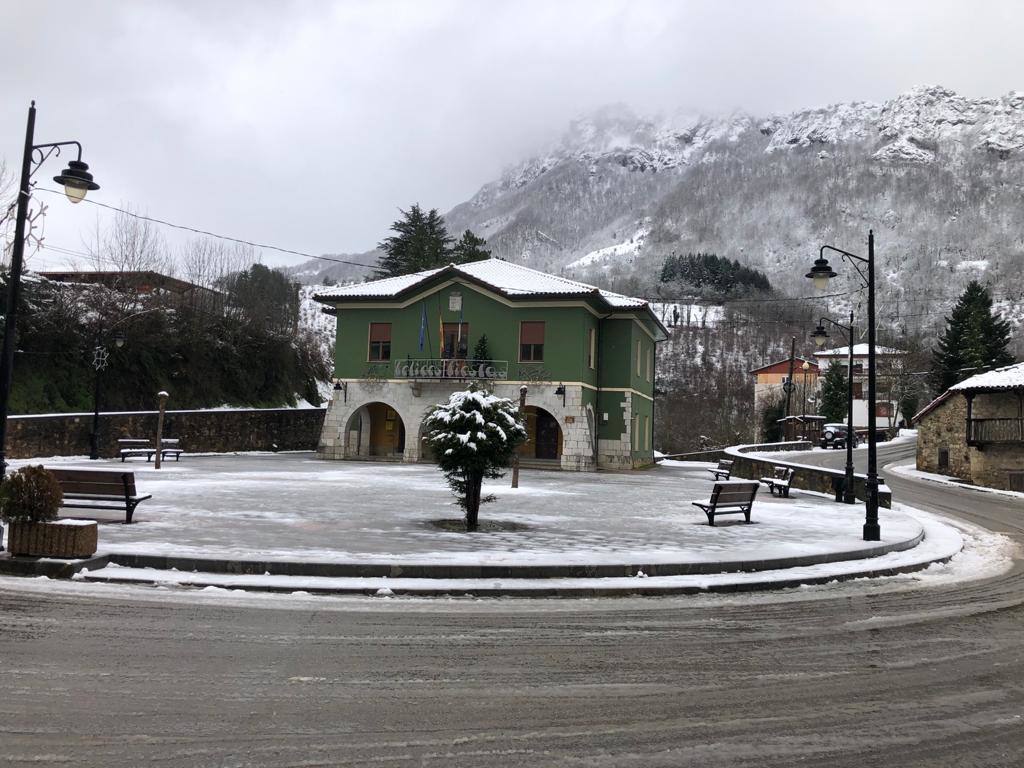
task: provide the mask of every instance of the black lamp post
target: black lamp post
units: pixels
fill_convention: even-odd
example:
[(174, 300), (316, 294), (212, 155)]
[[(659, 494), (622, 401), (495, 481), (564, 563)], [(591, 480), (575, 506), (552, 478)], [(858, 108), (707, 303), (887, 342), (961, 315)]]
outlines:
[[(91, 435), (90, 440), (90, 460), (99, 460), (99, 420), (101, 396), (102, 371), (106, 368), (109, 357), (109, 352), (106, 345), (108, 340), (98, 336), (93, 351), (93, 364), (95, 372), (94, 387), (94, 409)], [(125, 335), (119, 331), (113, 337), (114, 346), (118, 348), (124, 347)]]
[(876, 434), (876, 377), (874, 243), (873, 231), (869, 230), (868, 241), (868, 256), (865, 258), (830, 245), (820, 246), (819, 256), (806, 276), (812, 279), (816, 288), (820, 290), (827, 289), (830, 278), (836, 276), (824, 254), (825, 249), (839, 253), (841, 258), (850, 262), (867, 287), (868, 295), (867, 305), (868, 341), (868, 464), (866, 484), (866, 516), (863, 531), (863, 540), (876, 541), (881, 539), (878, 515), (877, 439)]
[(31, 192), (31, 176), (51, 154), (60, 154), (61, 147), (74, 146), (78, 149), (77, 159), (69, 162), (68, 167), (53, 180), (64, 186), (65, 194), (72, 203), (80, 203), (88, 191), (99, 189), (88, 169), (88, 165), (81, 161), (82, 148), (78, 141), (71, 141), (34, 145), (35, 105), (34, 100), (29, 108), (20, 179), (14, 237), (7, 288), (7, 298), (2, 351), (0, 355), (0, 479), (6, 472), (6, 443), (7, 421), (15, 351), (17, 318), (24, 250), (25, 229)]
[(845, 476), (843, 490), (843, 502), (849, 504), (855, 503), (854, 485), (853, 446), (855, 439), (853, 415), (854, 388), (853, 383), (853, 346), (854, 340), (853, 313), (851, 310), (849, 326), (844, 326), (826, 317), (820, 318), (812, 337), (819, 348), (827, 341), (828, 335), (824, 327), (825, 322), (847, 331), (848, 343), (848, 374), (846, 460)]

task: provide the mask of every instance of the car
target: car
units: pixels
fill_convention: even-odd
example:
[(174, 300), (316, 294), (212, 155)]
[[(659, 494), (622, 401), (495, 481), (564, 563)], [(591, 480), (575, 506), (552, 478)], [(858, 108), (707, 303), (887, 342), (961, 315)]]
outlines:
[[(833, 448), (837, 449), (846, 447), (848, 429), (846, 424), (838, 423), (827, 423), (823, 425), (820, 442), (821, 447), (826, 448)], [(857, 443), (857, 436), (854, 431), (852, 446), (856, 447)]]

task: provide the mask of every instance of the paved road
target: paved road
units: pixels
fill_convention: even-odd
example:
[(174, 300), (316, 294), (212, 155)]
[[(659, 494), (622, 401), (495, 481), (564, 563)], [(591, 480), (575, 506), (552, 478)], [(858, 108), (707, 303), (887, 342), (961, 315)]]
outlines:
[[(1019, 566), (1000, 578), (947, 587), (845, 585), (767, 595), (603, 601), (319, 601), (288, 610), (149, 599), (129, 600), (50, 595), (31, 597), (0, 589), (0, 765), (193, 766), (684, 766), (1021, 766), (1024, 762), (1024, 575)], [(957, 489), (933, 489), (890, 478), (897, 495), (916, 493), (934, 509), (966, 509), (965, 516), (1022, 540), (1022, 507)]]

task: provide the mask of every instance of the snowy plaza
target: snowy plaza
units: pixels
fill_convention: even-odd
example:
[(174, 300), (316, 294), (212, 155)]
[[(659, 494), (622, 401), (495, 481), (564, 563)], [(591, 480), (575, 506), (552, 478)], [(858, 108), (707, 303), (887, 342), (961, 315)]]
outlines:
[[(79, 576), (96, 580), (189, 581), (177, 572), (194, 569), (188, 561), (267, 564), (266, 572), (227, 567), (228, 574), (205, 574), (200, 583), (223, 583), (233, 570), (234, 585), (255, 588), (295, 584), (279, 574), (294, 573), (293, 563), (321, 568), (302, 572), (373, 576), (373, 566), (403, 576), (402, 568), (418, 570), (417, 584), (445, 578), (503, 576), (517, 584), (569, 582), (588, 576), (646, 577), (651, 587), (665, 579), (726, 577), (766, 581), (902, 569), (949, 557), (961, 547), (957, 533), (906, 509), (883, 510), (883, 541), (869, 544), (862, 540), (863, 507), (838, 504), (823, 496), (795, 490), (788, 500), (759, 491), (749, 526), (740, 515), (720, 518), (714, 528), (690, 501), (706, 499), (714, 482), (704, 465), (670, 463), (639, 473), (572, 473), (524, 469), (519, 489), (510, 489), (508, 477), (486, 483), (485, 490), (498, 498), (481, 509), (481, 531), (469, 534), (459, 529), (462, 513), (435, 467), (428, 465), (358, 462), (325, 462), (308, 453), (190, 456), (156, 470), (148, 463), (101, 462), (103, 469), (131, 468), (141, 492), (154, 495), (137, 509), (134, 523), (126, 526), (115, 512), (101, 518), (98, 556), (113, 556), (112, 565)], [(97, 466), (83, 459), (48, 460), (47, 464), (67, 467)], [(132, 557), (151, 564), (166, 560), (155, 569), (117, 565)], [(590, 578), (610, 586), (623, 578)], [(317, 587), (316, 579), (295, 588)]]

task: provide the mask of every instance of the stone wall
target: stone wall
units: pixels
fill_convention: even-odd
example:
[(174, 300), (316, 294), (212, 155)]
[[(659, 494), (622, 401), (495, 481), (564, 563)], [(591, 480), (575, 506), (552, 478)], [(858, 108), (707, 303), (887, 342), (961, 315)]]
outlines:
[[(790, 483), (791, 488), (808, 490), (834, 496), (836, 492), (836, 481), (845, 478), (844, 471), (749, 455), (755, 453), (807, 450), (812, 446), (808, 441), (788, 442), (739, 446), (726, 449), (727, 456), (733, 461), (731, 475), (733, 479), (759, 479), (763, 477), (771, 477), (775, 466), (787, 466), (794, 470)], [(866, 476), (862, 474), (854, 474), (854, 492), (857, 499), (862, 501), (866, 499)], [(889, 508), (891, 504), (891, 492), (879, 489), (879, 507)], [(884, 484), (884, 479), (880, 478), (880, 482)]]
[[(918, 429), (916, 464), (917, 470), (957, 477), (968, 482), (972, 482), (971, 456), (966, 441), (966, 400), (962, 395), (953, 394), (944, 402), (939, 404), (916, 425)], [(939, 468), (939, 450), (948, 450), (948, 466)]]
[[(163, 436), (179, 438), (186, 453), (267, 450), (315, 450), (322, 429), (325, 408), (303, 409), (267, 409), (166, 411)], [(62, 414), (39, 416), (12, 416), (8, 418), (7, 458), (25, 458), (89, 454), (92, 414)], [(156, 438), (157, 411), (100, 414), (100, 456), (108, 458), (119, 456), (117, 438)]]

